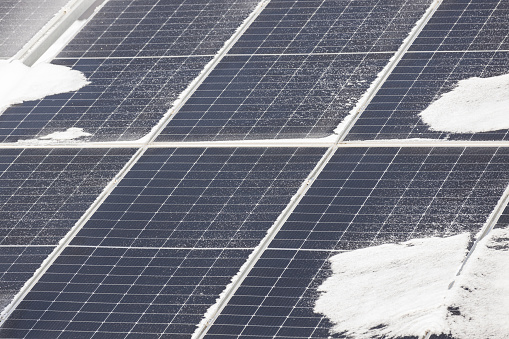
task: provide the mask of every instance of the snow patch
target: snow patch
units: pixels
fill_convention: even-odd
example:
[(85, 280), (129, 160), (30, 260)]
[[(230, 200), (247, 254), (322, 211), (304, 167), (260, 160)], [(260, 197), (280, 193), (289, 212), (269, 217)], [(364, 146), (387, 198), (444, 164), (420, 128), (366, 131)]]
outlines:
[(332, 331), (336, 333), (344, 333), (360, 339), (386, 335), (390, 337), (409, 336), (422, 336), (428, 329), (435, 333), (441, 333), (447, 330), (445, 321), (448, 303), (446, 297), (449, 285), (466, 255), (466, 249), (471, 235), (467, 233), (445, 238), (436, 238), (418, 239), (398, 244), (387, 244), (338, 254), (330, 258), (333, 274), (317, 289), (322, 292), (316, 303), (314, 311), (323, 314), (331, 320), (334, 325)]
[(59, 132), (55, 132), (48, 135), (47, 136), (39, 137), (39, 139), (46, 140), (60, 141), (65, 140), (71, 140), (86, 136), (91, 136), (92, 134), (85, 132), (84, 132), (82, 128), (69, 128), (65, 131)]
[(468, 260), (460, 276), (456, 279), (454, 293), (451, 299), (451, 308), (454, 312), (449, 312), (447, 319), (452, 337), (459, 339), (484, 338), (509, 338), (509, 287), (509, 228), (495, 229), (477, 244), (476, 248)]
[(78, 128), (72, 127), (74, 128), (68, 128), (67, 130), (59, 132), (55, 132), (45, 136), (39, 137), (37, 139), (33, 139), (19, 140), (18, 143), (25, 144), (33, 145), (44, 144), (48, 143), (46, 140), (50, 142), (54, 142), (69, 141), (84, 137), (93, 135), (84, 131), (83, 128)]
[(42, 63), (29, 67), (17, 60), (10, 61), (6, 60), (0, 60), (0, 72), (1, 76), (0, 89), (0, 112), (12, 105), (21, 103), (25, 101), (40, 99), (50, 95), (78, 90), (89, 83), (84, 75), (80, 72), (61, 65), (55, 65), (47, 63)]
[(451, 91), (442, 95), (439, 99), (434, 102), (423, 111), (419, 115), (423, 122), (430, 126), (430, 130), (457, 133), (473, 133), (500, 130), (509, 128), (509, 74), (486, 78), (481, 78), (475, 77), (459, 81), (457, 86)]

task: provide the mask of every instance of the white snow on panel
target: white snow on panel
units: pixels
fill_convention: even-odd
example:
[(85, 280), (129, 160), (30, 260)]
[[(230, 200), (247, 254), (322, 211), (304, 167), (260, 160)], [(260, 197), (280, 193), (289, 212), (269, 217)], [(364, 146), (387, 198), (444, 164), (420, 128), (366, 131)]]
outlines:
[(86, 77), (80, 72), (61, 65), (55, 65), (47, 63), (42, 63), (29, 67), (17, 60), (10, 61), (6, 60), (0, 60), (0, 112), (14, 104), (22, 103), (24, 101), (40, 99), (53, 94), (75, 91), (88, 84)]
[(509, 128), (509, 74), (487, 78), (481, 78), (475, 77), (459, 81), (457, 86), (451, 91), (442, 95), (439, 99), (434, 102), (423, 111), (419, 115), (423, 122), (430, 126), (431, 130), (455, 133), (471, 133), (491, 131)]
[(86, 136), (91, 136), (91, 134), (86, 132), (84, 132), (82, 128), (68, 128), (67, 130), (60, 132), (55, 132), (48, 135), (47, 136), (39, 137), (39, 139), (46, 140), (60, 141), (67, 140), (71, 140)]
[(336, 333), (346, 332), (352, 337), (360, 339), (386, 335), (390, 337), (413, 335), (422, 336), (428, 329), (435, 333), (447, 332), (446, 320), (448, 303), (446, 297), (449, 286), (466, 255), (466, 250), (470, 237), (468, 233), (445, 238), (436, 238), (418, 239), (398, 244), (387, 244), (338, 254), (330, 258), (333, 275), (326, 280), (319, 288), (321, 294), (315, 305), (315, 312), (323, 314), (331, 320), (334, 325), (332, 331)]
[(45, 136), (41, 136), (37, 138), (33, 139), (24, 139), (18, 140), (18, 144), (35, 146), (39, 145), (58, 144), (58, 143), (75, 141), (83, 137), (89, 136), (93, 135), (87, 132), (86, 132), (81, 128), (72, 127), (64, 131), (54, 132)]
[(451, 299), (451, 305), (459, 314), (449, 314), (448, 321), (452, 336), (457, 339), (488, 338), (509, 338), (509, 229), (494, 229), (488, 236), (481, 240), (467, 262), (460, 276), (456, 279), (454, 293)]

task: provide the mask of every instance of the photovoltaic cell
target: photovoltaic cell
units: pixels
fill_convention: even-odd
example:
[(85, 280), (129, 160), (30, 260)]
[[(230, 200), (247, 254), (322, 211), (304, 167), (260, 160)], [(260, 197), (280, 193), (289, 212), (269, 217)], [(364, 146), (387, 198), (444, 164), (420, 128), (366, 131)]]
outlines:
[(14, 56), (36, 33), (56, 15), (63, 6), (69, 2), (69, 0), (3, 0), (0, 4), (0, 58), (9, 58)]
[(0, 142), (11, 142), (43, 136), (73, 127), (80, 128), (93, 135), (85, 139), (92, 141), (135, 140), (145, 136), (159, 121), (172, 105), (174, 101), (213, 57), (257, 5), (258, 0), (181, 0), (177, 1), (135, 0), (124, 1), (113, 0), (107, 2), (75, 38), (64, 49), (53, 63), (68, 66), (84, 73), (91, 83), (78, 91), (50, 96), (44, 99), (25, 103), (10, 108), (0, 116)]
[(64, 236), (94, 201), (108, 183), (119, 171), (130, 158), (135, 151), (126, 149), (32, 149), (25, 149), (0, 150), (0, 221), (0, 245), (57, 245), (59, 240)]
[(240, 38), (225, 57), (172, 120), (159, 136), (158, 141), (296, 138), (316, 138), (332, 134), (334, 129), (353, 108), (357, 102), (402, 43), (429, 5), (430, 1), (394, 1), (389, 5), (384, 1), (373, 0), (363, 1), (349, 1), (326, 0), (322, 1), (271, 1)]
[[(339, 149), (313, 184), (244, 281), (205, 337), (220, 338), (254, 337), (259, 338), (327, 338), (331, 325), (328, 320), (312, 311), (319, 294), (317, 289), (331, 273), (328, 258), (342, 250), (351, 250), (423, 237), (452, 235), (462, 232), (478, 233), (509, 182), (509, 176), (500, 171), (509, 162), (509, 152), (503, 148), (345, 148)], [(343, 336), (330, 334), (333, 338)]]
[(173, 149), (153, 148), (148, 150), (127, 174), (32, 290), (0, 330), (1, 337), (50, 338), (61, 336), (96, 338), (110, 337), (135, 338), (189, 338), (207, 310), (213, 304), (276, 220), (323, 154), (324, 149), (296, 148), (191, 148)]

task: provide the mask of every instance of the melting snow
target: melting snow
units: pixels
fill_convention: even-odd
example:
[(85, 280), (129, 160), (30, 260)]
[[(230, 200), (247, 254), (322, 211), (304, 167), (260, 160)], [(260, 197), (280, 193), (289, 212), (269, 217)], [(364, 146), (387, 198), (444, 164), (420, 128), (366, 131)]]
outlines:
[(446, 238), (433, 238), (412, 240), (401, 244), (387, 244), (338, 254), (330, 258), (333, 274), (318, 288), (322, 293), (316, 303), (315, 312), (323, 314), (334, 323), (333, 332), (340, 333), (345, 332), (355, 338), (369, 338), (386, 335), (392, 337), (411, 335), (423, 336), (427, 329), (439, 334), (444, 331), (448, 304), (445, 297), (448, 287), (465, 257), (470, 235), (466, 233)]
[(435, 334), (446, 333), (457, 339), (486, 338), (509, 338), (509, 253), (509, 228), (494, 230), (477, 244), (459, 276), (451, 283), (465, 255), (470, 236), (466, 233), (447, 238), (433, 238), (413, 240), (400, 244), (388, 244), (339, 254), (330, 258), (333, 274), (318, 288), (322, 293), (316, 303), (315, 312), (323, 314), (334, 323), (333, 332), (344, 333), (356, 338), (371, 338), (385, 335), (390, 338), (404, 336), (422, 336), (428, 331)]
[(77, 139), (83, 137), (87, 136), (91, 136), (92, 134), (85, 132), (82, 128), (78, 128), (72, 127), (74, 128), (68, 128), (67, 130), (59, 132), (55, 132), (45, 136), (40, 137), (37, 139), (33, 139), (19, 140), (18, 143), (25, 144), (35, 145), (40, 144), (44, 144), (48, 143), (45, 140), (52, 142), (69, 141)]
[(456, 279), (454, 293), (451, 299), (451, 306), (455, 308), (459, 314), (454, 315), (450, 313), (448, 317), (448, 322), (451, 334), (457, 339), (486, 338), (509, 338), (509, 229), (493, 229), (490, 234), (479, 242), (475, 250), (472, 254), (460, 276)]
[(475, 77), (468, 79), (459, 81), (458, 85), (450, 92), (444, 94), (427, 108), (419, 114), (423, 122), (429, 125), (432, 130), (439, 131), (457, 133), (471, 133), (491, 131), (509, 128), (509, 74), (487, 78), (479, 78)]
[(63, 140), (71, 140), (86, 136), (91, 136), (91, 134), (86, 132), (84, 132), (82, 128), (70, 128), (65, 131), (59, 132), (55, 132), (48, 135), (47, 136), (39, 137), (39, 139), (46, 140), (60, 141)]
[(29, 67), (17, 60), (10, 61), (6, 60), (0, 60), (0, 112), (4, 110), (11, 105), (21, 103), (24, 101), (40, 99), (49, 95), (73, 91), (77, 90), (89, 83), (82, 73), (64, 66), (42, 63)]

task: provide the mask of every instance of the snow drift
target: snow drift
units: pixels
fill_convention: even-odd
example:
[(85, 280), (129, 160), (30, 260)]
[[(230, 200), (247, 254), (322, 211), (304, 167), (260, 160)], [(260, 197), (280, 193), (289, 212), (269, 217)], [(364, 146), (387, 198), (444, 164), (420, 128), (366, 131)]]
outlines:
[(450, 303), (451, 307), (455, 312), (448, 315), (447, 322), (453, 337), (459, 339), (484, 338), (509, 338), (509, 229), (495, 229), (486, 237), (480, 241), (461, 274), (456, 280)]
[(77, 90), (88, 84), (86, 77), (80, 72), (64, 66), (42, 63), (29, 67), (16, 60), (11, 61), (5, 60), (0, 60), (0, 112), (14, 104), (22, 103), (24, 101), (40, 99), (49, 95), (73, 91)]
[(509, 128), (509, 74), (487, 78), (481, 78), (475, 77), (459, 81), (457, 86), (451, 91), (442, 95), (439, 99), (434, 102), (423, 111), (419, 115), (423, 122), (430, 126), (430, 130), (457, 133), (471, 133), (492, 131)]
[(399, 244), (387, 244), (338, 254), (330, 258), (333, 274), (318, 289), (323, 292), (315, 304), (315, 312), (324, 314), (335, 324), (333, 331), (337, 333), (346, 332), (354, 338), (369, 338), (386, 335), (392, 337), (411, 335), (422, 335), (429, 329), (438, 334), (444, 330), (444, 322), (447, 312), (446, 291), (462, 261), (465, 257), (469, 238), (469, 234), (461, 234), (447, 238), (434, 238), (413, 240)]
[(317, 289), (322, 292), (315, 305), (315, 311), (328, 317), (334, 325), (332, 332), (346, 334), (354, 338), (359, 338), (415, 336), (421, 337), (428, 331), (434, 334), (448, 333), (457, 339), (486, 338), (509, 338), (509, 234), (509, 228), (494, 230), (478, 243), (465, 265), (460, 275), (456, 277), (457, 271), (465, 257), (470, 235), (466, 233), (447, 238), (433, 238), (412, 240), (401, 244), (388, 244), (339, 254), (330, 258), (333, 274)]

